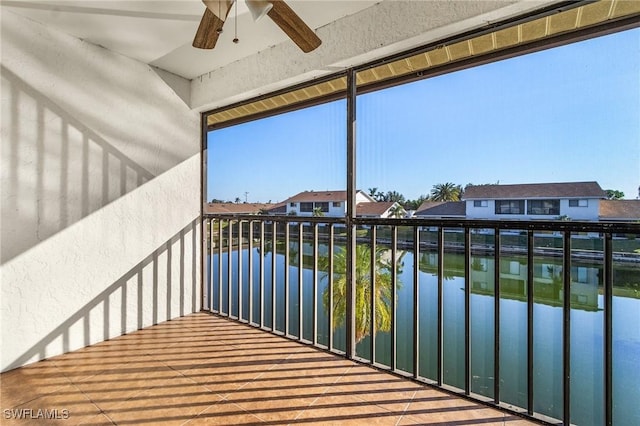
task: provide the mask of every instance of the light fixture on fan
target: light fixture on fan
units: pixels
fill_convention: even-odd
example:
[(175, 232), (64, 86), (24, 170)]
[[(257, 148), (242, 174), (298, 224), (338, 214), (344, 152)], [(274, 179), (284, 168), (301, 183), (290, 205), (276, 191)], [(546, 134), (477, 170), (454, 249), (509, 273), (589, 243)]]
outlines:
[[(292, 41), (302, 50), (307, 53), (317, 48), (321, 44), (321, 40), (283, 0), (246, 0), (247, 6), (254, 20), (258, 20), (266, 15), (287, 34)], [(223, 25), (230, 11), (236, 0), (202, 0), (206, 8), (192, 44), (195, 48), (206, 49), (213, 49), (222, 30)]]
[(246, 0), (246, 4), (252, 16), (254, 21), (257, 21), (264, 17), (273, 7), (273, 4), (267, 1), (263, 0)]

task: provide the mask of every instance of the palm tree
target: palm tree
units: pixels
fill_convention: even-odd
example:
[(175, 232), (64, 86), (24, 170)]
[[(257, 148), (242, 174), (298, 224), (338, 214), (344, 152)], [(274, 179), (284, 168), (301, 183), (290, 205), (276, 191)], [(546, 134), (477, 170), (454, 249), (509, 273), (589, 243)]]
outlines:
[(431, 194), (430, 198), (434, 201), (459, 201), (462, 190), (460, 186), (450, 182), (442, 184), (437, 184), (432, 187)]
[(405, 217), (406, 213), (405, 209), (400, 205), (398, 204), (394, 204), (391, 208), (389, 212), (390, 212), (390, 217), (397, 218), (401, 218)]
[[(371, 293), (372, 289), (371, 282), (371, 247), (364, 245), (356, 245), (355, 250), (355, 278), (356, 300), (354, 308), (355, 314), (355, 339), (357, 343), (370, 334), (371, 328), (372, 314), (370, 308)], [(385, 261), (382, 257), (385, 249), (377, 247), (375, 255), (375, 331), (389, 332), (391, 325), (391, 298), (393, 285), (392, 280), (392, 266), (389, 261)], [(332, 330), (336, 329), (345, 323), (347, 298), (347, 280), (345, 272), (348, 260), (345, 248), (334, 253), (334, 271), (340, 271), (335, 273), (333, 283), (333, 307)], [(329, 286), (323, 293), (323, 304), (326, 312), (329, 312)], [(327, 268), (327, 257), (321, 260), (323, 270)]]
[(312, 216), (317, 217), (322, 217), (325, 215), (321, 208), (322, 207), (316, 207), (313, 209)]

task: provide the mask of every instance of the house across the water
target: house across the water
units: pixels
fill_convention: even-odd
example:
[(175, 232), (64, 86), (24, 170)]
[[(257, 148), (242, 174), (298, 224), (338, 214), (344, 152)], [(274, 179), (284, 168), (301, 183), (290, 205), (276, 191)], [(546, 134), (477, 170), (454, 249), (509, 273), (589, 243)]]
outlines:
[(543, 183), (503, 185), (479, 185), (466, 187), (460, 202), (438, 202), (426, 201), (418, 209), (414, 216), (428, 218), (457, 218), (503, 220), (557, 220), (561, 218), (573, 220), (598, 221), (640, 221), (640, 200), (608, 200), (605, 192), (596, 181), (586, 182)]

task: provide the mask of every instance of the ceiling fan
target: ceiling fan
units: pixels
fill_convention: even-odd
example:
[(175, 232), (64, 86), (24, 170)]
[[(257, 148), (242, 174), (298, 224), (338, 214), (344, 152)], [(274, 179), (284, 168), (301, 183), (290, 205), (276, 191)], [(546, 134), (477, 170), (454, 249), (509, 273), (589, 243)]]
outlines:
[[(289, 6), (282, 0), (246, 0), (247, 6), (255, 21), (267, 14), (289, 37), (300, 49), (306, 53), (310, 52), (320, 46), (321, 40)], [(236, 0), (202, 0), (206, 8), (192, 44), (195, 48), (206, 49), (213, 49), (222, 30), (223, 25), (232, 7)]]

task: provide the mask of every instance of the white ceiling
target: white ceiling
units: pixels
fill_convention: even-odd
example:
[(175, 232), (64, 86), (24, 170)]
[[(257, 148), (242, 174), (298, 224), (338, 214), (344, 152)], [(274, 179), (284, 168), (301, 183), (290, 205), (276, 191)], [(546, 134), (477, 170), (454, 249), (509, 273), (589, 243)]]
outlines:
[[(234, 10), (230, 13), (216, 47), (212, 50), (194, 49), (191, 44), (205, 7), (201, 0), (134, 0), (130, 1), (116, 0), (2, 0), (1, 4), (4, 8), (79, 38), (168, 71), (186, 78), (191, 79), (281, 43), (292, 43), (282, 31), (267, 17), (254, 23), (243, 1), (238, 2), (237, 33), (240, 41), (237, 45), (232, 42), (235, 28)], [(288, 3), (311, 28), (316, 29), (344, 17), (358, 12), (380, 2), (380, 0), (289, 0)]]

